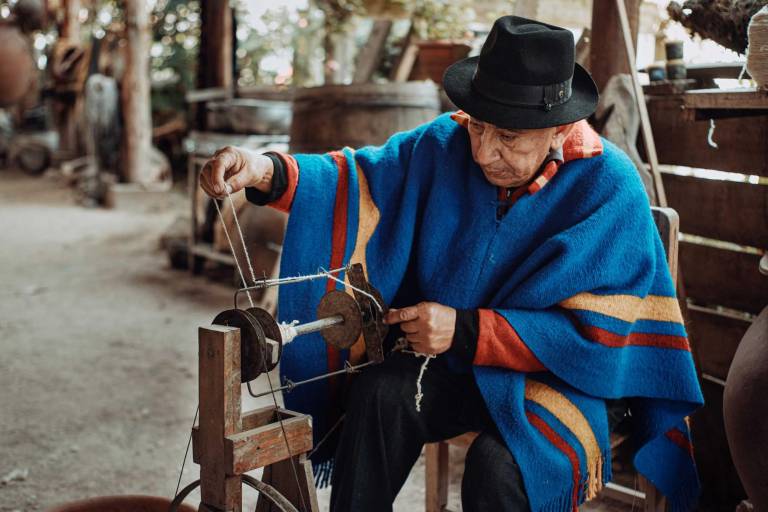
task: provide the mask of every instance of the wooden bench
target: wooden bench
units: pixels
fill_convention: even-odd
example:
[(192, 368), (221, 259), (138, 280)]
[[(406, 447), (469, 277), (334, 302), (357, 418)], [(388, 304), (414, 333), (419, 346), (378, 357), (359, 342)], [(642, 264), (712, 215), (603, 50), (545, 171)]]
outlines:
[[(426, 512), (442, 512), (447, 511), (449, 476), (449, 449), (451, 445), (468, 449), (479, 433), (475, 432), (470, 432), (442, 442), (427, 444), (425, 448), (425, 482)], [(632, 504), (643, 502), (645, 512), (665, 512), (666, 503), (664, 498), (649, 481), (638, 475), (638, 489), (633, 489), (610, 482), (603, 488), (602, 495)], [(674, 209), (653, 207), (652, 213), (666, 253), (668, 265), (673, 279), (676, 280), (677, 275), (679, 218)], [(612, 450), (626, 441), (627, 437), (611, 436)]]

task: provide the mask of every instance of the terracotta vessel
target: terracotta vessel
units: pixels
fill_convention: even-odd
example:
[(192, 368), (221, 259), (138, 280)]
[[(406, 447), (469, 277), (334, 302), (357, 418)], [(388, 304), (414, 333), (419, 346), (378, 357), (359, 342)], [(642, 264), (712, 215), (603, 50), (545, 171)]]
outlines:
[(742, 483), (756, 512), (768, 511), (768, 439), (768, 424), (765, 420), (766, 403), (768, 391), (768, 308), (764, 308), (747, 331), (740, 343), (729, 370), (724, 396), (724, 417), (727, 437), (734, 463)]
[[(126, 496), (110, 496), (91, 498), (65, 504), (49, 509), (45, 512), (167, 512), (171, 501), (165, 498), (148, 496), (128, 495)], [(196, 512), (196, 508), (183, 504), (178, 507), (178, 512)]]

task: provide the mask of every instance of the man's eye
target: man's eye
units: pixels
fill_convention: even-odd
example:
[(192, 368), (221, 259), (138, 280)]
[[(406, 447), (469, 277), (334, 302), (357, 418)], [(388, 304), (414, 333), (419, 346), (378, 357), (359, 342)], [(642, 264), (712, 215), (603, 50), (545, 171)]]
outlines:
[(515, 136), (511, 134), (501, 134), (500, 137), (501, 140), (505, 142), (510, 142), (514, 140)]
[(473, 122), (470, 122), (470, 128), (474, 130), (475, 131), (482, 131), (484, 130), (484, 126), (482, 124)]

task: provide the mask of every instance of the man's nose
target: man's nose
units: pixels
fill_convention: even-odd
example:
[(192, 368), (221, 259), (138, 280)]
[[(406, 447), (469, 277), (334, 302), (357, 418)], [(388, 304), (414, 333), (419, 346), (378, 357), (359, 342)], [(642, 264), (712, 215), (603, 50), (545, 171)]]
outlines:
[(486, 128), (480, 137), (480, 142), (478, 146), (477, 157), (477, 163), (480, 165), (488, 165), (498, 160), (499, 156), (499, 150), (498, 152), (495, 130)]

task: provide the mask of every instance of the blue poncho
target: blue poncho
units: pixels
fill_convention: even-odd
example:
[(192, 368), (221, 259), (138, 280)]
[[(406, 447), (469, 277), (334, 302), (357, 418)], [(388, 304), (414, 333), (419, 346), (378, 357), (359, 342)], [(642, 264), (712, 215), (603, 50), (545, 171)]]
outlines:
[[(462, 309), (484, 308), (503, 320), (547, 371), (528, 372), (475, 362), (473, 372), (488, 409), (520, 467), (532, 511), (567, 511), (593, 496), (610, 477), (610, 448), (605, 399), (630, 396), (636, 446), (635, 467), (666, 496), (673, 511), (691, 508), (699, 492), (686, 417), (703, 402), (664, 253), (642, 185), (629, 158), (604, 139), (602, 154), (567, 160), (543, 190), (522, 196), (502, 219), (497, 218), (497, 188), (488, 182), (471, 156), (468, 133), (446, 114), (413, 131), (396, 134), (384, 145), (321, 155), (295, 155), (291, 211), (283, 251), (280, 275), (293, 276), (361, 261), (369, 278), (389, 305), (396, 295), (404, 304), (431, 301)], [(362, 354), (362, 342), (342, 353), (324, 343), (319, 334), (300, 337), (284, 348), (281, 375), (295, 381), (341, 368), (344, 360)], [(341, 382), (337, 380), (306, 385), (286, 396), (287, 407), (312, 414), (317, 442), (337, 420)], [(330, 281), (311, 281), (280, 288), (279, 320), (313, 321), (317, 304), (326, 291), (343, 285)], [(321, 477), (330, 468), (329, 458), (314, 461)]]

